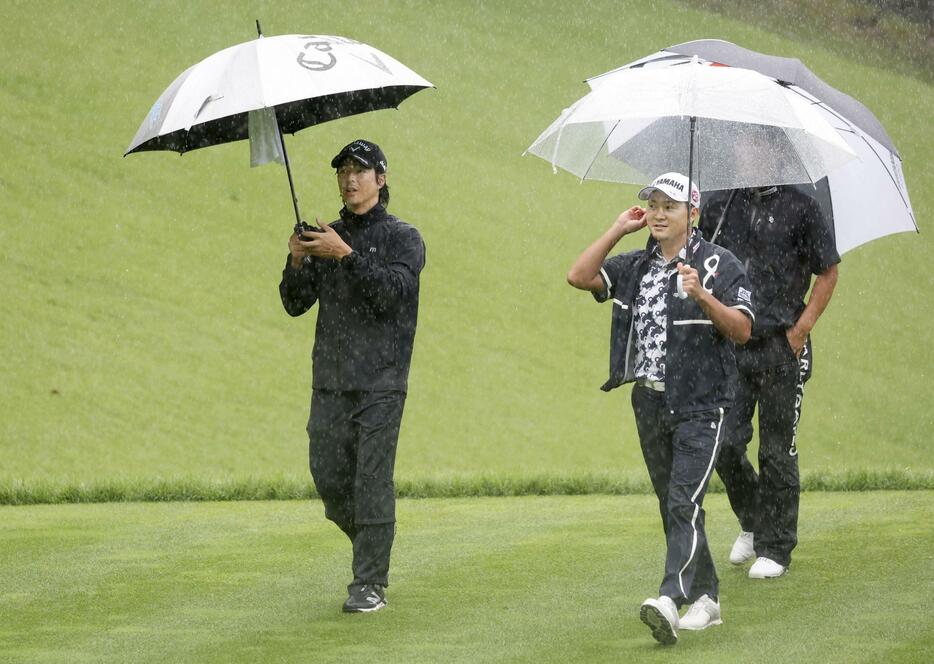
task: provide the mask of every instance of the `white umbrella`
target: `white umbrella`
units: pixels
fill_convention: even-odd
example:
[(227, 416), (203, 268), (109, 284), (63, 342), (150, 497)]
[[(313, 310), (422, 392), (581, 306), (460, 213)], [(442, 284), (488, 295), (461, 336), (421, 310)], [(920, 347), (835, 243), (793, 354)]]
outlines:
[(832, 171), (829, 177), (829, 193), (811, 190), (811, 195), (817, 199), (834, 228), (837, 250), (841, 254), (869, 241), (894, 233), (918, 231), (902, 169), (902, 160), (892, 140), (874, 114), (860, 102), (825, 83), (797, 59), (761, 54), (722, 40), (698, 40), (670, 47), (588, 81), (595, 88), (621, 71), (636, 68), (645, 70), (667, 68), (678, 69), (696, 56), (701, 63), (755, 70), (777, 81), (811, 106), (838, 134), (859, 157)]
[(250, 138), (254, 141), (253, 162), (276, 158), (287, 165), (297, 223), (300, 219), (288, 158), (280, 133), (294, 133), (306, 127), (358, 113), (397, 107), (405, 98), (433, 84), (390, 56), (366, 44), (339, 36), (317, 35), (285, 35), (264, 38), (261, 33), (259, 38), (217, 52), (180, 74), (155, 102), (124, 154), (150, 150), (169, 150), (181, 153), (217, 144)]
[[(609, 76), (591, 80), (592, 91), (563, 112), (527, 150), (581, 178), (642, 184), (667, 171), (687, 172), (702, 190), (773, 184), (813, 182), (857, 156), (812, 106), (767, 76), (746, 69), (703, 66), (696, 59), (678, 67), (621, 69)], [(771, 146), (768, 153), (749, 163), (739, 162), (733, 148), (740, 136)]]

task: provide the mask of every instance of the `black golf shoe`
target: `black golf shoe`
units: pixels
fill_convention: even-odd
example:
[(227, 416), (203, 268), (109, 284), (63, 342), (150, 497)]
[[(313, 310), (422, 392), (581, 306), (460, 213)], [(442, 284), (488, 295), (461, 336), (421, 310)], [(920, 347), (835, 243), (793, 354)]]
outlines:
[(349, 596), (343, 605), (342, 611), (347, 613), (364, 612), (375, 612), (385, 607), (388, 603), (385, 597), (385, 590), (382, 585), (364, 585), (349, 586)]

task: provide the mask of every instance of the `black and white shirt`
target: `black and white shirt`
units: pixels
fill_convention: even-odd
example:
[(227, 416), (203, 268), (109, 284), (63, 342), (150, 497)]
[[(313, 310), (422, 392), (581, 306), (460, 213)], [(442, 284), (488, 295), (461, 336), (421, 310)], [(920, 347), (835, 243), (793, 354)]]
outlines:
[(650, 260), (648, 269), (640, 281), (639, 290), (634, 302), (636, 354), (635, 359), (635, 379), (645, 379), (664, 383), (667, 334), (667, 294), (669, 281), (677, 272), (676, 263), (684, 258), (678, 257), (670, 262), (666, 261), (657, 246)]

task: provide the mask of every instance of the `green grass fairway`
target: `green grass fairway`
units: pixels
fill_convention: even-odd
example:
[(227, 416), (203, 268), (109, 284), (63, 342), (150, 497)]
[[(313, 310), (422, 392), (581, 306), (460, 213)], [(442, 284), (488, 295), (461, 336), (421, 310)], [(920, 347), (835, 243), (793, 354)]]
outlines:
[(180, 71), (217, 50), (254, 37), (257, 17), (267, 33), (336, 33), (369, 42), (409, 65), (437, 85), (391, 110), (331, 122), (287, 138), (305, 214), (334, 218), (339, 202), (329, 160), (339, 146), (362, 135), (378, 141), (389, 155), (392, 210), (421, 229), (428, 247), (420, 320), (397, 467), (400, 480), (469, 481), (480, 476), (521, 481), (544, 474), (574, 478), (620, 470), (641, 479), (642, 464), (625, 390), (604, 394), (610, 310), (567, 286), (563, 275), (577, 254), (635, 199), (636, 187), (583, 183), (522, 152), (559, 113), (588, 90), (582, 80), (669, 45), (695, 38), (723, 38), (764, 51), (798, 56), (827, 81), (859, 99), (878, 115), (902, 153), (914, 210), (924, 233), (888, 237), (845, 255), (837, 295), (815, 332), (815, 377), (808, 385), (799, 442), (803, 470), (819, 472), (934, 469), (931, 319), (934, 189), (933, 87), (893, 61), (888, 68), (861, 62), (815, 38), (794, 40), (793, 18), (771, 31), (673, 0), (652, 2), (604, 0), (465, 3), (460, 0), (369, 2), (130, 2), (4, 1), (0, 35), (0, 155), (0, 481), (90, 483), (195, 477), (199, 481), (258, 478), (306, 479), (306, 437), (313, 316), (292, 320), (281, 310), (277, 289), (293, 219), (285, 172), (275, 165), (250, 170), (246, 142), (189, 153), (121, 155), (156, 98)]
[[(458, 0), (148, 2), (4, 0), (0, 32), (0, 572), (0, 663), (475, 662), (896, 663), (933, 662), (934, 499), (934, 346), (930, 343), (934, 196), (931, 64), (908, 38), (887, 49), (848, 29), (857, 11), (834, 13), (844, 0), (813, 6), (821, 20), (797, 16), (769, 25), (755, 2), (756, 23), (685, 0), (538, 0), (471, 3)], [(846, 254), (835, 299), (815, 332), (815, 374), (808, 387), (798, 441), (805, 487), (798, 552), (788, 578), (751, 583), (741, 570), (721, 566), (724, 626), (684, 637), (675, 650), (657, 647), (637, 617), (640, 602), (657, 591), (665, 549), (655, 503), (648, 489), (626, 390), (603, 395), (610, 313), (564, 283), (569, 264), (635, 197), (637, 187), (581, 182), (522, 152), (559, 113), (588, 90), (582, 80), (677, 42), (723, 38), (761, 51), (799, 57), (822, 78), (862, 101), (878, 116), (901, 151), (920, 234), (891, 236)], [(257, 17), (268, 34), (337, 34), (368, 42), (410, 66), (437, 85), (392, 110), (331, 122), (286, 138), (305, 217), (333, 219), (340, 205), (329, 160), (340, 146), (363, 135), (388, 152), (393, 212), (419, 227), (427, 243), (420, 320), (396, 469), (401, 499), (388, 611), (372, 616), (341, 616), (350, 546), (315, 501), (283, 499), (310, 495), (306, 436), (314, 315), (292, 320), (281, 309), (277, 289), (293, 219), (285, 172), (275, 165), (250, 170), (247, 142), (190, 153), (121, 155), (154, 101), (179, 72), (220, 49), (254, 38)], [(708, 527), (718, 560), (724, 560), (737, 529), (723, 494), (708, 497)], [(223, 501), (11, 506), (2, 503), (208, 500)], [(491, 497), (539, 492), (595, 495)], [(764, 0), (784, 16), (788, 0)], [(917, 490), (845, 492), (864, 488)]]
[[(428, 500), (401, 500), (388, 610), (375, 615), (343, 616), (339, 611), (349, 570), (349, 544), (331, 523), (325, 522), (318, 502), (128, 504), (84, 506), (0, 507), (0, 662), (130, 662), (509, 662), (714, 662), (914, 663), (932, 661), (934, 640), (930, 592), (934, 580), (932, 491), (804, 494), (800, 543), (790, 575), (775, 581), (752, 582), (741, 569), (720, 565), (724, 626), (684, 635), (674, 651), (656, 645), (638, 618), (638, 604), (658, 589), (664, 548), (655, 501), (647, 496)], [(708, 529), (717, 561), (725, 559), (736, 530), (723, 496), (711, 496), (707, 503)]]

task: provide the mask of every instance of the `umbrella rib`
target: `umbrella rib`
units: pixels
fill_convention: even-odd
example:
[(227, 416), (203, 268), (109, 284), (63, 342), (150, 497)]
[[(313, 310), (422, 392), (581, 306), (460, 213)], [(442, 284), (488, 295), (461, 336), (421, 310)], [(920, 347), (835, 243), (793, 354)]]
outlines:
[(850, 121), (844, 116), (821, 100), (807, 93), (795, 85), (784, 85), (785, 89), (796, 94), (814, 106), (818, 106), (848, 126), (854, 133), (864, 131), (857, 127), (854, 123)]
[(551, 163), (553, 169), (553, 173), (557, 173), (557, 157), (560, 146), (561, 140), (564, 130), (568, 123), (568, 121), (575, 111), (577, 107), (583, 100), (578, 100), (567, 109), (566, 116), (558, 129), (558, 133), (552, 153)]
[[(786, 88), (813, 104), (820, 107), (847, 125), (849, 131), (866, 145), (880, 163), (891, 181), (895, 189), (906, 208), (909, 209), (909, 215), (916, 230), (916, 232), (920, 232), (914, 215), (910, 208), (909, 204), (902, 192), (901, 188), (892, 174), (886, 166), (885, 161), (863, 134), (865, 132), (857, 127), (853, 123), (822, 101), (806, 94), (795, 86), (791, 85)], [(900, 159), (896, 151), (893, 156)], [(843, 130), (837, 129), (838, 132)]]
[[(792, 152), (798, 161), (805, 172), (808, 178), (811, 183), (815, 182), (815, 178), (809, 169), (807, 164), (800, 154), (796, 147)], [(787, 137), (787, 130), (785, 133)], [(791, 144), (794, 146), (794, 143)]]
[[(697, 161), (697, 171), (696, 176), (689, 179), (697, 184), (699, 194), (701, 190), (701, 165), (702, 161), (700, 155), (700, 137), (694, 145), (697, 152), (697, 154), (695, 161)], [(696, 121), (696, 135), (699, 137), (701, 133), (701, 122), (702, 118), (698, 117)], [(688, 165), (693, 167), (693, 162)]]
[(552, 154), (551, 163), (553, 171), (553, 174), (557, 174), (557, 157), (565, 125), (563, 123), (558, 130), (558, 134), (555, 141), (555, 145)]
[(920, 232), (914, 215), (910, 208), (910, 205), (903, 194), (900, 186), (892, 174), (886, 166), (885, 161), (879, 153), (875, 149), (872, 144), (861, 135), (857, 133), (856, 136), (866, 144), (869, 149), (880, 163), (891, 181), (895, 189), (909, 213), (913, 224), (915, 226), (916, 232)]
[(612, 129), (607, 134), (603, 142), (600, 146), (594, 153), (594, 155), (584, 174), (581, 178), (582, 183), (586, 178), (593, 166), (602, 149), (606, 146), (610, 137), (619, 125), (621, 121), (617, 120)]

